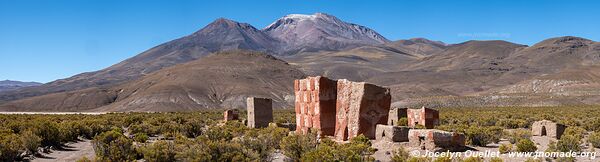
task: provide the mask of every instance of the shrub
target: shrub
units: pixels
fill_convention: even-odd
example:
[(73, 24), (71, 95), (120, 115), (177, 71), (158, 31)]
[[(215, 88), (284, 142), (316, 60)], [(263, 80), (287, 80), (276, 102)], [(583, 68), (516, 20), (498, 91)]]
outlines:
[(306, 135), (294, 134), (283, 138), (281, 142), (280, 147), (282, 150), (284, 154), (292, 160), (297, 161), (306, 153), (316, 148), (317, 144), (317, 142), (316, 133), (311, 131), (312, 132)]
[(531, 131), (529, 130), (521, 129), (517, 129), (513, 131), (508, 133), (507, 138), (508, 139), (510, 143), (514, 144), (521, 140), (522, 139), (527, 139), (531, 138)]
[(213, 126), (208, 129), (205, 134), (207, 138), (214, 141), (219, 140), (231, 140), (233, 137), (232, 132), (217, 126)]
[(516, 144), (517, 148), (517, 151), (520, 152), (534, 152), (538, 149), (537, 148), (534, 142), (528, 139), (522, 139)]
[(92, 162), (92, 160), (91, 160), (84, 156), (84, 157), (81, 158), (76, 161), (77, 162)]
[(22, 146), (21, 139), (20, 141), (19, 136), (13, 133), (7, 134), (9, 133), (2, 133), (4, 134), (0, 134), (0, 161), (16, 161), (20, 159), (19, 154), (22, 153), (18, 150), (21, 150)]
[(405, 117), (398, 119), (397, 124), (397, 126), (408, 126), (408, 119)]
[(394, 162), (406, 162), (410, 157), (410, 155), (403, 146), (392, 152), (391, 160)]
[(41, 142), (42, 146), (59, 146), (61, 141), (61, 136), (59, 130), (59, 129), (56, 123), (44, 120), (38, 120), (33, 122), (35, 126), (31, 129), (37, 136), (42, 138)]
[(568, 127), (566, 128), (564, 133), (563, 136), (566, 135), (574, 136), (574, 137), (578, 139), (582, 139), (586, 131), (586, 130), (580, 127), (574, 126), (572, 127)]
[(38, 147), (40, 147), (42, 139), (36, 135), (31, 131), (29, 130), (25, 130), (27, 131), (22, 132), (20, 136), (23, 147), (24, 148), (29, 152), (27, 153), (35, 154), (37, 151)]
[(443, 155), (445, 156), (441, 156), (435, 159), (434, 162), (452, 162), (452, 158), (448, 155)]
[(499, 147), (499, 152), (502, 154), (508, 153), (512, 151), (512, 146), (513, 148), (512, 144), (508, 143), (510, 144), (501, 144)]
[(481, 157), (474, 156), (472, 157), (468, 157), (464, 159), (463, 158), (463, 162), (484, 162), (484, 159)]
[(75, 122), (63, 122), (59, 124), (57, 125), (60, 136), (61, 142), (66, 142), (73, 141), (77, 140), (80, 135), (83, 133), (79, 132), (79, 125)]
[(407, 162), (429, 162), (432, 160), (426, 157), (412, 157), (408, 159)]
[(490, 160), (490, 162), (503, 162), (503, 160), (501, 158), (497, 157), (492, 157)]
[(132, 145), (132, 141), (125, 137), (123, 134), (116, 131), (110, 131), (102, 133), (94, 138), (93, 143), (94, 150), (99, 161), (129, 161), (135, 159), (136, 153)]
[(502, 134), (502, 129), (498, 127), (483, 127), (471, 126), (465, 133), (468, 139), (468, 143), (473, 145), (480, 146), (485, 146), (491, 143), (498, 143)]
[(155, 142), (142, 148), (142, 152), (144, 159), (145, 160), (153, 162), (167, 162), (176, 161), (175, 156), (177, 151), (175, 150), (175, 146), (173, 143), (161, 140), (156, 142)]
[(526, 162), (542, 162), (542, 160), (541, 159), (528, 158), (528, 159), (524, 161)]
[(414, 129), (426, 129), (426, 127), (424, 125), (418, 124), (414, 126)]
[(600, 132), (595, 132), (591, 134), (590, 135), (587, 140), (591, 145), (592, 143), (592, 146), (596, 148), (600, 148)]
[(368, 138), (363, 135), (359, 135), (359, 136), (352, 138), (349, 143), (343, 144), (339, 144), (327, 138), (322, 139), (321, 143), (317, 147), (317, 148), (306, 153), (302, 157), (302, 161), (375, 161), (370, 155), (374, 154), (374, 149), (370, 148), (371, 144)]
[(573, 151), (574, 152), (578, 152), (581, 150), (579, 144), (580, 146), (580, 139), (574, 136), (570, 135), (562, 135), (560, 139), (556, 144), (556, 148), (558, 151), (565, 152)]
[(136, 133), (138, 134), (134, 134), (134, 140), (135, 142), (144, 143), (149, 139), (149, 136), (144, 133)]
[(186, 121), (188, 122), (184, 125), (185, 133), (185, 135), (190, 138), (194, 138), (202, 134), (203, 126), (204, 128), (205, 124), (202, 120), (193, 119), (193, 120)]

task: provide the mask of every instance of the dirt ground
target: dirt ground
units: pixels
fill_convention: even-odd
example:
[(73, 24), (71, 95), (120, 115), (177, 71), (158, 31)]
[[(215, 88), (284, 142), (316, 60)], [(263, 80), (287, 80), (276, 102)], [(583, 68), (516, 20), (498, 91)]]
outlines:
[(90, 140), (83, 140), (76, 142), (71, 142), (64, 145), (66, 145), (63, 149), (57, 150), (52, 150), (52, 152), (48, 154), (42, 153), (42, 155), (30, 161), (35, 162), (72, 162), (85, 157), (89, 159), (94, 159), (95, 157), (94, 151)]

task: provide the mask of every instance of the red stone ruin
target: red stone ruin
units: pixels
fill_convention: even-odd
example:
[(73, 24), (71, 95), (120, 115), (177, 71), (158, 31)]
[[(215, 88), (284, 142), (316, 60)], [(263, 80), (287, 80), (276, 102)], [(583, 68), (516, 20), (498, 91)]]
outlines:
[(321, 136), (334, 136), (340, 140), (346, 140), (361, 134), (373, 139), (375, 138), (376, 124), (386, 124), (391, 102), (391, 97), (389, 89), (362, 82), (353, 82), (346, 80), (335, 81), (322, 76), (316, 76), (303, 79), (295, 80), (294, 84), (296, 101), (295, 100), (296, 122), (296, 131), (300, 133), (306, 133), (311, 129), (316, 129)]
[(336, 110), (336, 125), (335, 138), (338, 140), (347, 140), (356, 136), (362, 134), (371, 139), (375, 139), (376, 125), (379, 124), (386, 124), (391, 102), (391, 97), (389, 89), (363, 82), (354, 82), (343, 79), (338, 80), (337, 89), (338, 87)]
[(309, 77), (305, 79), (295, 80), (294, 85), (295, 95), (296, 131), (306, 133), (312, 128), (318, 130), (318, 134), (333, 136), (335, 127), (335, 118), (337, 87), (337, 82), (325, 77), (317, 76), (315, 77)]
[(407, 113), (406, 111), (408, 122), (408, 126), (413, 128), (419, 125), (425, 126), (425, 128), (430, 129), (434, 128), (437, 125), (439, 125), (439, 113), (437, 110), (423, 107), (419, 109), (412, 109), (410, 108), (406, 109)]

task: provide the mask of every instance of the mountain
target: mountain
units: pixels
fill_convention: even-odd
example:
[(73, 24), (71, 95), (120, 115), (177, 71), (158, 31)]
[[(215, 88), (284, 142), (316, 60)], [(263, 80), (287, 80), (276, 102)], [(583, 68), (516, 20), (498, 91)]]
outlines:
[(433, 103), (438, 106), (509, 106), (513, 105), (540, 106), (600, 104), (600, 94), (596, 92), (600, 87), (600, 73), (596, 72), (600, 65), (600, 43), (577, 37), (567, 36), (544, 40), (530, 47), (510, 43), (502, 41), (467, 42), (451, 46), (443, 52), (412, 63), (408, 63), (404, 71), (384, 74), (368, 79), (370, 81), (392, 86), (392, 92), (396, 92), (398, 101), (414, 105)]
[(0, 92), (5, 91), (7, 91), (19, 89), (25, 87), (38, 86), (42, 84), (43, 83), (33, 82), (26, 82), (7, 80), (3, 80), (5, 81), (0, 81)]
[(437, 53), (443, 51), (446, 47), (447, 49), (448, 45), (440, 41), (434, 41), (423, 38), (411, 38), (413, 39), (404, 40), (400, 40), (387, 43), (386, 42), (386, 46), (394, 48), (405, 53), (411, 53), (414, 55), (429, 56)]
[(313, 15), (289, 15), (282, 18), (263, 30), (259, 30), (247, 23), (241, 23), (221, 18), (214, 21), (193, 34), (161, 44), (133, 57), (104, 69), (98, 71), (82, 73), (68, 78), (58, 80), (39, 86), (4, 92), (0, 93), (0, 101), (9, 101), (46, 94), (91, 88), (107, 88), (139, 78), (153, 72), (164, 68), (198, 59), (214, 52), (233, 50), (248, 50), (264, 52), (277, 56), (282, 55), (288, 56), (296, 54), (300, 51), (337, 51), (359, 46), (385, 43), (389, 41), (374, 31), (363, 26), (344, 22), (330, 15), (318, 13)]
[(189, 111), (213, 108), (244, 108), (246, 97), (252, 96), (273, 98), (275, 108), (288, 108), (293, 106), (293, 80), (305, 77), (303, 73), (287, 63), (272, 56), (263, 53), (243, 51), (231, 51), (229, 52), (220, 52), (201, 59), (163, 69), (149, 74), (137, 80), (129, 81), (117, 86), (108, 89), (92, 88), (68, 92), (58, 93), (28, 98), (11, 102), (0, 106), (0, 111)]
[(370, 45), (381, 44), (389, 42), (386, 38), (379, 34), (375, 31), (366, 27), (359, 25), (345, 22), (333, 16), (322, 13), (316, 13), (312, 15), (292, 14), (282, 17), (262, 30), (273, 37), (285, 42), (285, 45), (282, 50), (282, 53), (289, 54), (293, 54), (301, 52), (312, 52), (325, 50), (332, 51), (343, 49), (355, 48), (364, 45)]
[(291, 63), (298, 66), (308, 75), (321, 75), (335, 79), (349, 79), (355, 81), (363, 81), (383, 73), (398, 71), (404, 64), (420, 60), (425, 57), (442, 51), (447, 48), (446, 44), (438, 41), (432, 41), (422, 38), (414, 38), (416, 39), (394, 41), (383, 44), (371, 45), (367, 45), (346, 50), (336, 51), (303, 52), (295, 55), (282, 58)]

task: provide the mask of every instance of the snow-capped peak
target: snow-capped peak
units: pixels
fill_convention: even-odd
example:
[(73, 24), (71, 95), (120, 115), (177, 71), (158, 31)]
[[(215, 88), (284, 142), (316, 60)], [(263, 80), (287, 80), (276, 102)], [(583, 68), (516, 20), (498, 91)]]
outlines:
[(316, 19), (317, 15), (313, 15), (297, 14), (290, 14), (285, 16), (281, 19), (298, 19), (302, 20), (307, 19), (313, 20)]

